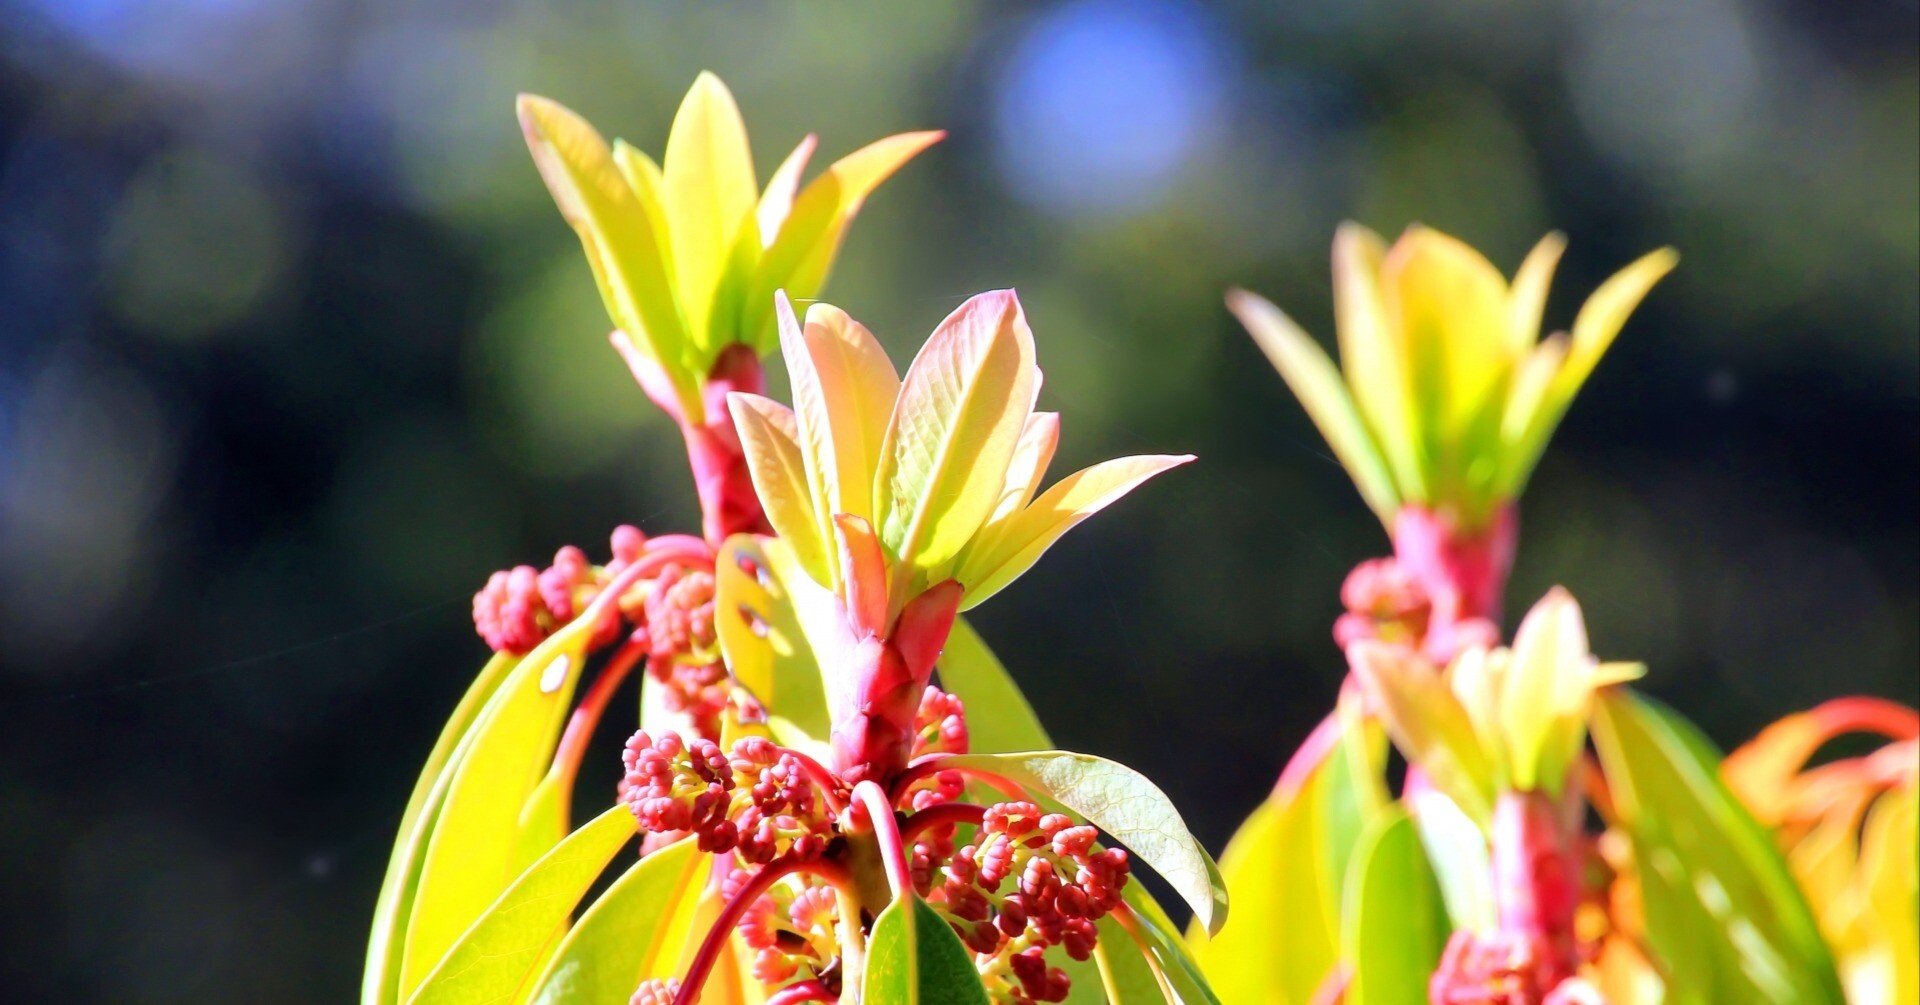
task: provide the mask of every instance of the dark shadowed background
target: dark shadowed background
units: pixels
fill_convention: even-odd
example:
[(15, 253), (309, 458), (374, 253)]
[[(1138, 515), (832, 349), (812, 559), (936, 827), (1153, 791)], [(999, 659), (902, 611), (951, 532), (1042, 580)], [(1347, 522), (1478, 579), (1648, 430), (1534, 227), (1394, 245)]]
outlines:
[(740, 97), (763, 175), (809, 129), (831, 157), (891, 131), (943, 126), (952, 136), (881, 189), (856, 226), (828, 292), (905, 356), (965, 293), (1018, 285), (1039, 338), (1048, 405), (1066, 414), (1061, 469), (1119, 452), (1192, 450), (1203, 458), (1091, 522), (976, 617), (1064, 745), (1134, 763), (1162, 783), (1216, 849), (1330, 700), (1343, 669), (1328, 635), (1343, 573), (1385, 539), (1280, 382), (1220, 306), (1229, 283), (1265, 292), (1322, 337), (1331, 337), (1327, 253), (1334, 225), (1352, 217), (1390, 234), (1416, 218), (1469, 239), (1506, 270), (1550, 227), (1572, 239), (1548, 321), (1563, 326), (1593, 284), (1643, 251), (1671, 242), (1684, 260), (1633, 320), (1564, 425), (1526, 500), (1514, 612), (1559, 581), (1583, 600), (1600, 654), (1650, 662), (1649, 686), (1731, 745), (1768, 719), (1845, 691), (1915, 700), (1920, 196), (1916, 4), (1763, 0), (1230, 4), (1094, 0), (1054, 5), (669, 4), (306, 0), (0, 0), (0, 906), (8, 931), (0, 978), (10, 1001), (342, 1003), (353, 995), (373, 895), (415, 767), (485, 651), (467, 625), (467, 598), (488, 572), (578, 542), (599, 556), (618, 521), (660, 531), (696, 526), (677, 438), (616, 363), (584, 261), (532, 169), (510, 110), (515, 91), (539, 91), (657, 154), (678, 98), (700, 68), (718, 70)]

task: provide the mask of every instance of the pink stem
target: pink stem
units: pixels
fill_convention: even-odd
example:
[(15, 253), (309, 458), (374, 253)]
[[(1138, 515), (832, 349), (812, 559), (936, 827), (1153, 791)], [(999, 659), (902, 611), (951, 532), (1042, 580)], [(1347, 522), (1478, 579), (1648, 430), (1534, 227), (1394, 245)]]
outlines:
[(900, 826), (902, 842), (911, 842), (927, 830), (946, 825), (965, 824), (979, 824), (983, 821), (985, 810), (980, 806), (956, 802), (947, 802), (928, 807), (909, 816)]
[(866, 809), (871, 820), (894, 897), (899, 901), (912, 894), (914, 887), (902, 837), (892, 804), (878, 784), (869, 780), (855, 784), (852, 797)]
[(1326, 759), (1329, 754), (1338, 744), (1341, 731), (1337, 713), (1329, 713), (1317, 725), (1289, 759), (1278, 780), (1273, 795), (1281, 799), (1290, 799), (1305, 785), (1309, 777)]
[(795, 873), (810, 872), (844, 882), (844, 874), (830, 863), (816, 859), (782, 858), (769, 863), (748, 879), (738, 892), (723, 906), (690, 963), (673, 1005), (693, 1005), (698, 999), (702, 987), (710, 974), (727, 939), (754, 902), (780, 880)]
[(980, 768), (968, 766), (956, 766), (949, 763), (955, 755), (939, 753), (922, 756), (911, 761), (891, 785), (893, 799), (899, 799), (912, 784), (944, 771), (956, 771), (966, 776), (988, 784), (1011, 799), (1020, 800), (1028, 798), (1024, 788), (1011, 780)]

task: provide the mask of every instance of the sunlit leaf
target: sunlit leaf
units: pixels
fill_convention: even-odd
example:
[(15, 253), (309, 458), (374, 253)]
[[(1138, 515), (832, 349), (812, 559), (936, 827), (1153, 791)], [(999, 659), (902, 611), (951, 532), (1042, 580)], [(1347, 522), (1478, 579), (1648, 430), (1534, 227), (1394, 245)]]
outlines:
[(656, 850), (633, 864), (596, 900), (567, 933), (553, 959), (531, 986), (533, 1005), (625, 1005), (643, 978), (672, 976), (684, 947), (703, 933), (691, 930), (692, 908), (701, 895), (712, 858), (699, 852), (691, 839)]
[(836, 307), (818, 303), (808, 309), (804, 326), (797, 321), (781, 293), (778, 315), (782, 353), (790, 376), (801, 445), (823, 539), (830, 538), (828, 523), (837, 514), (851, 514), (872, 522), (874, 478), (892, 409), (900, 388), (900, 379), (882, 347), (868, 330)]
[(1716, 775), (1719, 756), (1690, 725), (1654, 703), (1622, 689), (1601, 693), (1592, 731), (1621, 825), (1631, 837), (1636, 874), (1645, 904), (1647, 944), (1676, 993), (1706, 1002), (1838, 1003), (1843, 999), (1833, 962), (1809, 908), (1770, 839)]
[(908, 901), (891, 903), (875, 920), (868, 943), (863, 1001), (891, 1005), (986, 1005), (987, 998), (969, 953), (948, 924), (932, 908), (915, 896)]
[(969, 547), (954, 574), (966, 588), (963, 608), (970, 608), (992, 596), (1030, 568), (1063, 534), (1155, 475), (1193, 460), (1192, 455), (1153, 455), (1120, 458), (1102, 462), (1063, 479), (1014, 516), (987, 551), (977, 554)]
[(1425, 788), (1409, 793), (1407, 800), (1423, 845), (1438, 882), (1453, 927), (1483, 932), (1492, 930), (1496, 917), (1489, 844), (1483, 830), (1452, 800), (1437, 789)]
[[(732, 325), (716, 326), (713, 322), (716, 312), (730, 319), (736, 304), (715, 302), (739, 236), (751, 226), (757, 238), (756, 204), (758, 195), (746, 131), (731, 93), (715, 74), (702, 72), (689, 90), (674, 119), (662, 164), (666, 212), (673, 251), (673, 263), (680, 304), (692, 339), (710, 353), (723, 347), (715, 341), (716, 328), (730, 334)], [(744, 249), (750, 254), (759, 248)]]
[(1352, 973), (1344, 1001), (1350, 1005), (1427, 1005), (1429, 979), (1439, 961), (1448, 933), (1433, 876), (1411, 818), (1396, 806), (1377, 816), (1362, 835), (1348, 876), (1343, 921), (1343, 951)]
[(723, 655), (732, 675), (781, 720), (818, 742), (829, 736), (830, 721), (822, 669), (806, 630), (795, 591), (813, 597), (813, 604), (832, 604), (832, 599), (803, 572), (785, 540), (738, 535), (727, 540), (715, 562), (716, 592), (715, 625)]
[(1489, 395), (1499, 391), (1510, 364), (1507, 349), (1507, 287), (1503, 275), (1478, 252), (1459, 240), (1429, 228), (1413, 226), (1388, 251), (1381, 264), (1380, 285), (1388, 316), (1398, 321), (1410, 366), (1418, 409), (1431, 442), (1453, 441), (1480, 412)]
[(828, 582), (830, 537), (824, 536), (821, 515), (816, 511), (798, 438), (799, 431), (794, 414), (787, 407), (761, 395), (733, 391), (727, 400), (757, 494), (769, 522), (813, 577)]
[(1236, 289), (1228, 294), (1228, 304), (1289, 386), (1356, 485), (1368, 506), (1389, 526), (1401, 500), (1381, 452), (1361, 418), (1339, 374), (1323, 349), (1267, 299)]
[(446, 722), (422, 768), (402, 818), (395, 845), (377, 901), (362, 989), (362, 1005), (389, 1005), (397, 1000), (405, 925), (409, 917), (424, 852), (452, 777), (451, 766), (468, 743), (470, 728), (486, 704), (519, 661), (516, 655), (497, 652), (480, 671)]
[(614, 806), (574, 832), (519, 876), (442, 958), (409, 1001), (410, 1005), (478, 1005), (515, 1000), (548, 947), (562, 935), (569, 914), (614, 855), (635, 833), (635, 819), (625, 806)]
[(1491, 818), (1494, 774), (1491, 760), (1482, 745), (1467, 709), (1459, 702), (1443, 675), (1404, 647), (1366, 641), (1348, 647), (1348, 663), (1403, 753), (1475, 819), (1484, 823)]
[(888, 426), (875, 483), (875, 527), (898, 560), (924, 570), (938, 566), (955, 555), (991, 514), (1033, 401), (1036, 376), (1033, 339), (1017, 297), (1009, 289), (971, 297), (938, 326), (907, 371)]
[(472, 743), (455, 768), (441, 812), (425, 851), (418, 888), (407, 928), (399, 996), (406, 998), (460, 936), (528, 864), (525, 849), (516, 839), (523, 810), (548, 768), (561, 724), (570, 706), (596, 618), (584, 616), (567, 625), (520, 661), (488, 702), (474, 725)]
[(774, 337), (774, 292), (782, 289), (799, 301), (817, 296), (848, 227), (867, 196), (902, 165), (945, 135), (939, 132), (915, 132), (883, 138), (839, 160), (800, 191), (774, 240), (768, 245), (740, 304), (742, 339), (757, 345), (772, 345)]
[(1144, 941), (1140, 948), (1161, 980), (1169, 1005), (1220, 1005), (1220, 1001), (1189, 952), (1177, 929), (1163, 910), (1139, 883), (1130, 883), (1121, 891), (1136, 923), (1133, 927)]
[(950, 760), (955, 768), (978, 770), (1007, 779), (1059, 803), (1110, 835), (1163, 878), (1184, 898), (1208, 932), (1217, 933), (1227, 918), (1227, 894), (1218, 867), (1186, 827), (1170, 800), (1143, 775), (1121, 764), (1095, 756), (1061, 751), (1037, 751), (1020, 753), (959, 755)]

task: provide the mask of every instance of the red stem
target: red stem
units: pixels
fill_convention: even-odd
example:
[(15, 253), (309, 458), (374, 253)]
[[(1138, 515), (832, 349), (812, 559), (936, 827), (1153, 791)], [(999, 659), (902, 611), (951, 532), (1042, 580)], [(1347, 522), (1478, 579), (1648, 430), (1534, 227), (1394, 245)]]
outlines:
[(980, 768), (969, 766), (955, 766), (948, 763), (955, 755), (940, 753), (923, 755), (911, 761), (891, 784), (892, 798), (896, 800), (902, 796), (912, 784), (943, 771), (956, 771), (964, 775), (986, 783), (1011, 799), (1020, 800), (1028, 798), (1024, 788), (1011, 780)]
[(781, 879), (797, 873), (810, 872), (837, 884), (846, 881), (845, 872), (832, 863), (817, 859), (782, 858), (769, 863), (752, 876), (722, 908), (690, 963), (673, 1005), (693, 1005), (698, 999), (702, 987), (710, 974), (727, 939), (751, 905)]
[(647, 653), (646, 647), (629, 640), (612, 656), (571, 716), (556, 751), (553, 767), (560, 772), (563, 790), (571, 790), (586, 747), (597, 727), (611, 698), (632, 670)]
[(976, 805), (956, 802), (947, 802), (928, 807), (909, 816), (900, 826), (902, 842), (911, 842), (927, 830), (945, 825), (964, 824), (980, 824), (984, 818), (985, 808)]
[(903, 840), (893, 807), (886, 794), (874, 781), (863, 781), (855, 785), (852, 795), (854, 799), (866, 808), (873, 827), (894, 897), (898, 900), (911, 895), (913, 887), (910, 865), (907, 860)]
[(846, 804), (840, 795), (841, 783), (837, 776), (811, 756), (791, 748), (780, 748), (786, 753), (794, 757), (820, 792), (835, 816), (845, 809)]

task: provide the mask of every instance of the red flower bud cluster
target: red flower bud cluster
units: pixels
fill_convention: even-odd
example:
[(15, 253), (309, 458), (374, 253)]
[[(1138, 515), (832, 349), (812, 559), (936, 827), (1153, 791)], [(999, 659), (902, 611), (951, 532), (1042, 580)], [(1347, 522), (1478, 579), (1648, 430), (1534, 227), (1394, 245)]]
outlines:
[(684, 740), (678, 733), (664, 733), (656, 740), (643, 730), (630, 739), (623, 754), (622, 796), (643, 829), (652, 832), (693, 832), (701, 849), (713, 853), (735, 852), (744, 862), (763, 864), (787, 852), (803, 858), (823, 853), (831, 833), (831, 822), (798, 758), (760, 736), (737, 740), (730, 755), (709, 739)]
[(1129, 879), (1130, 863), (1124, 850), (1097, 848), (1095, 827), (1075, 824), (1065, 815), (1045, 814), (1031, 802), (1002, 802), (987, 808), (974, 842), (952, 854), (940, 874), (943, 882), (924, 891), (928, 901), (943, 913), (972, 952), (993, 1000), (1013, 1005), (1064, 1001), (1070, 986), (1064, 971), (1047, 963), (1046, 950), (1059, 945), (1075, 960), (1088, 959), (1097, 941), (1096, 922), (1121, 904), (1121, 890)]
[[(714, 618), (715, 579), (711, 568), (696, 563), (669, 563), (656, 575), (633, 586), (597, 625), (589, 648), (600, 649), (626, 636), (646, 653), (648, 675), (660, 684), (664, 708), (687, 716), (701, 735), (716, 736), (731, 688), (718, 649)], [(645, 555), (648, 538), (635, 527), (623, 525), (611, 534), (612, 558), (604, 568), (593, 566), (582, 549), (569, 545), (558, 550), (551, 565), (539, 571), (529, 565), (494, 573), (473, 599), (473, 617), (479, 635), (496, 651), (523, 655), (581, 614), (608, 583)]]
[(835, 890), (802, 877), (794, 877), (775, 886), (755, 901), (737, 927), (743, 939), (755, 952), (752, 968), (754, 977), (772, 990), (796, 981), (816, 980), (830, 990), (837, 991), (839, 981), (837, 928), (838, 910)]

